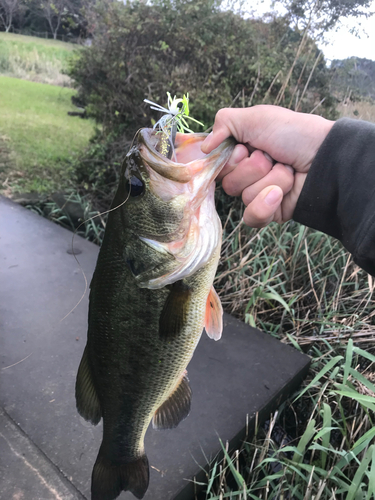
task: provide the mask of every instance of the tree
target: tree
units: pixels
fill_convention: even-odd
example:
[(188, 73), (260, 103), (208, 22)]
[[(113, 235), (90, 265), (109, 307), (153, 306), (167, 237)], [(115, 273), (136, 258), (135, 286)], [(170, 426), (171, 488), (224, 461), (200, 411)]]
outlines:
[(67, 17), (71, 11), (71, 4), (70, 0), (42, 0), (41, 5), (41, 11), (42, 15), (47, 21), (54, 39), (57, 39), (57, 34), (60, 28), (65, 17)]
[[(264, 101), (273, 103), (280, 90), (281, 76), (287, 74), (295, 56), (295, 48), (301, 40), (300, 32), (293, 32), (284, 20), (276, 19), (269, 23), (247, 19), (230, 11), (221, 10), (219, 1), (199, 0), (154, 0), (153, 4), (137, 2), (114, 2), (106, 0), (97, 2), (87, 17), (88, 31), (92, 33), (92, 45), (80, 51), (77, 61), (72, 68), (70, 76), (78, 83), (80, 99), (88, 105), (88, 112), (104, 125), (104, 129), (132, 135), (140, 126), (147, 126), (158, 117), (143, 104), (143, 99), (147, 98), (165, 105), (166, 91), (178, 94), (189, 92), (191, 99), (191, 115), (209, 126), (218, 108), (228, 106), (246, 106)], [(307, 94), (301, 109), (311, 111), (327, 94), (323, 75), (320, 82), (315, 78), (315, 93)], [(305, 74), (300, 83), (303, 90), (315, 60), (306, 62)], [(325, 66), (323, 57), (315, 72), (325, 72)], [(285, 105), (285, 99), (291, 99), (286, 88), (280, 104)], [(328, 97), (322, 109), (328, 109), (330, 105)], [(315, 45), (311, 42), (313, 52), (319, 52)], [(296, 81), (293, 73), (291, 82)]]
[(314, 39), (320, 38), (324, 38), (324, 34), (328, 31), (338, 27), (343, 19), (350, 17), (362, 18), (369, 17), (374, 14), (369, 11), (373, 0), (278, 0), (275, 2), (282, 4), (288, 12), (287, 16), (291, 26), (302, 30), (307, 29)]
[(18, 10), (20, 6), (20, 0), (0, 0), (0, 20), (3, 25), (6, 32), (8, 32), (12, 25), (13, 18), (15, 14)]

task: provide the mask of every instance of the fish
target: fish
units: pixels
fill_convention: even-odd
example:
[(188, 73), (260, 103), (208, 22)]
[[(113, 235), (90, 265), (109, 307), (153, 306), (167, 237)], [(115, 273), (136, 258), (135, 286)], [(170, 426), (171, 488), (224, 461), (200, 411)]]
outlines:
[(189, 414), (192, 394), (188, 381), (186, 369), (201, 336), (204, 326), (210, 338), (219, 339), (222, 331), (222, 306), (213, 285), (220, 254), (222, 229), (214, 201), (215, 179), (231, 155), (236, 142), (230, 137), (207, 156), (199, 149), (207, 134), (176, 133), (172, 160), (159, 153), (160, 134), (152, 129), (145, 128), (138, 131), (123, 164), (117, 190), (108, 217), (105, 233), (90, 287), (87, 343), (78, 369), (75, 392), (77, 410), (83, 418), (95, 425), (103, 418), (103, 437), (92, 474), (91, 490), (92, 500), (113, 500), (123, 491), (130, 491), (138, 499), (143, 498), (149, 486), (149, 465), (144, 446), (144, 436), (151, 422), (154, 429), (173, 429)]

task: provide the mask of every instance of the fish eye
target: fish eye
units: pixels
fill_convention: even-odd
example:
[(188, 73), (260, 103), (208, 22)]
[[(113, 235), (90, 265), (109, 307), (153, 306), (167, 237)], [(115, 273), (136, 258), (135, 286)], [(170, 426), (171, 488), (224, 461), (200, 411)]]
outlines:
[(181, 110), (183, 106), (183, 104), (184, 103), (180, 102), (177, 104), (177, 108)]
[(130, 194), (131, 197), (137, 197), (143, 194), (145, 186), (142, 180), (141, 180), (137, 177), (133, 175), (127, 181), (126, 185), (127, 189)]

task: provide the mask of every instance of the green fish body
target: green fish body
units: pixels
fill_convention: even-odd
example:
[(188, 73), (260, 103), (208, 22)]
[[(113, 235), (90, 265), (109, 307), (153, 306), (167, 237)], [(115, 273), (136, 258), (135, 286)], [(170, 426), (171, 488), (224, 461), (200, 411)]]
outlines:
[(143, 498), (149, 483), (149, 467), (144, 448), (144, 437), (151, 420), (155, 429), (173, 428), (189, 414), (191, 393), (186, 374), (186, 368), (192, 356), (205, 326), (209, 336), (218, 339), (221, 334), (221, 303), (212, 286), (219, 258), (221, 242), (221, 225), (214, 206), (214, 180), (233, 150), (234, 141), (229, 139), (207, 157), (199, 150), (205, 134), (177, 134), (175, 151), (177, 163), (165, 158), (157, 150), (158, 136), (150, 129), (141, 129), (124, 162), (118, 189), (109, 214), (105, 235), (90, 288), (89, 322), (87, 343), (77, 375), (76, 390), (77, 410), (87, 420), (96, 425), (103, 417), (103, 439), (92, 475), (92, 500), (113, 500), (124, 490), (129, 490), (138, 498)]

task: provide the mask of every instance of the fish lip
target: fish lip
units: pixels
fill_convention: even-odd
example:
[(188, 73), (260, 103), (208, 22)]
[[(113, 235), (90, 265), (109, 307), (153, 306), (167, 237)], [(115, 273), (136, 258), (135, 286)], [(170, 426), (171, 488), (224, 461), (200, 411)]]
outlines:
[[(155, 130), (150, 128), (144, 128), (139, 130), (137, 137), (137, 142), (141, 158), (148, 166), (161, 175), (171, 180), (183, 183), (189, 182), (196, 173), (193, 173), (189, 167), (192, 163), (202, 160), (202, 165), (211, 164), (209, 171), (210, 182), (215, 180), (228, 160), (236, 143), (235, 139), (232, 136), (226, 139), (216, 148), (208, 154), (203, 157), (195, 159), (186, 163), (179, 163), (165, 157), (156, 150)], [(195, 133), (194, 138), (203, 140), (209, 135), (205, 133)], [(185, 134), (189, 136), (193, 134)]]
[(171, 180), (183, 183), (187, 183), (191, 180), (192, 176), (187, 166), (173, 161), (160, 154), (156, 149), (156, 141), (152, 140), (155, 138), (155, 133), (154, 129), (144, 128), (138, 132), (137, 141), (141, 158), (147, 165), (159, 174)]

